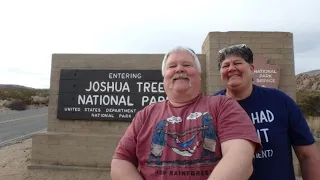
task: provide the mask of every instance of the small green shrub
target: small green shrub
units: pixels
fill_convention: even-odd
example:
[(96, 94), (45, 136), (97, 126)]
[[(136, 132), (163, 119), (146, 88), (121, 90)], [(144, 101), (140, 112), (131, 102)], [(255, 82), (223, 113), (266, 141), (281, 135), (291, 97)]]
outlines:
[(297, 92), (297, 103), (301, 109), (301, 110), (305, 116), (320, 116), (320, 92), (316, 91), (312, 91), (314, 92)]

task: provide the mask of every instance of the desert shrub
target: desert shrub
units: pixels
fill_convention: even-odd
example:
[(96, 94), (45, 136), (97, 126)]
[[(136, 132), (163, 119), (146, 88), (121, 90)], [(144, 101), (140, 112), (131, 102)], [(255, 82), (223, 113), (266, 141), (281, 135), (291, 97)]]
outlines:
[(47, 106), (49, 102), (49, 97), (47, 96), (43, 97), (38, 95), (36, 96), (31, 96), (31, 102), (32, 104), (41, 105), (45, 105)]
[(47, 89), (37, 89), (36, 91), (36, 95), (42, 97), (48, 97), (49, 95), (49, 90)]
[(305, 116), (320, 116), (320, 92), (315, 91), (313, 92), (298, 92), (297, 95), (297, 102), (302, 111)]
[(49, 90), (47, 89), (34, 89), (16, 88), (7, 88), (9, 89), (2, 88), (4, 89), (0, 89), (0, 100), (20, 100), (26, 104), (26, 105), (30, 105), (32, 102), (32, 98), (30, 97), (34, 96), (47, 97), (49, 94)]
[(7, 101), (4, 103), (4, 107), (6, 107), (12, 110), (23, 110), (27, 109), (26, 103), (24, 101), (17, 99), (15, 100)]

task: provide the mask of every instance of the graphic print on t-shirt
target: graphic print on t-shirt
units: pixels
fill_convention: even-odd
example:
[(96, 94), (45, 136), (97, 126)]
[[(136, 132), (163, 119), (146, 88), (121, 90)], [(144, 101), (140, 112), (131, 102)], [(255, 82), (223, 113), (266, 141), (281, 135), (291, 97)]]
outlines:
[[(215, 157), (216, 145), (217, 137), (216, 132), (214, 126), (212, 116), (208, 113), (195, 112), (189, 114), (184, 120), (180, 117), (171, 116), (166, 119), (162, 120), (157, 123), (152, 136), (152, 140), (151, 145), (150, 154), (146, 163), (151, 166), (158, 166), (162, 167), (167, 166), (187, 166), (216, 164), (219, 159)], [(184, 123), (184, 121), (193, 121), (187, 128), (182, 131), (177, 131), (178, 127), (184, 125), (178, 123)], [(160, 159), (165, 156), (165, 161)], [(189, 126), (191, 124), (194, 126)]]

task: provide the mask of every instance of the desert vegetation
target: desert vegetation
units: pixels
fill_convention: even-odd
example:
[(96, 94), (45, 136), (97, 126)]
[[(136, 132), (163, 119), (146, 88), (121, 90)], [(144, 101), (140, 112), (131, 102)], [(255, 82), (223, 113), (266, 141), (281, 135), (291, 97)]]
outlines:
[(297, 102), (302, 111), (305, 116), (320, 116), (320, 91), (302, 91), (298, 92), (297, 93)]
[(49, 90), (47, 89), (37, 89), (20, 86), (8, 85), (1, 85), (0, 88), (0, 106), (13, 110), (25, 110), (29, 108), (27, 107), (34, 106), (47, 106), (49, 101)]
[(314, 134), (316, 137), (320, 138), (320, 91), (300, 91), (298, 92), (297, 93), (297, 102), (301, 110), (306, 117), (307, 118), (310, 129)]

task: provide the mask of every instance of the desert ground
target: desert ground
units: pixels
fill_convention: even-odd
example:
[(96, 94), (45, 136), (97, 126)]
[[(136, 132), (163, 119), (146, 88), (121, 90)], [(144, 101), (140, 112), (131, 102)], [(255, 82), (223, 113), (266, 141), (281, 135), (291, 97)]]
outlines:
[(0, 148), (0, 179), (3, 180), (106, 180), (110, 179), (108, 173), (100, 171), (76, 170), (72, 170), (50, 169), (28, 169), (26, 165), (30, 164), (32, 139), (31, 138)]
[[(30, 138), (18, 141), (14, 141), (7, 145), (0, 148), (0, 180), (109, 180), (110, 178), (108, 172), (97, 171), (81, 170), (74, 170), (52, 169), (29, 169), (27, 167), (30, 163), (31, 158), (32, 142), (32, 136)], [(10, 110), (4, 107), (0, 107), (0, 114), (9, 112)], [(39, 108), (39, 107), (28, 106), (28, 109)]]

